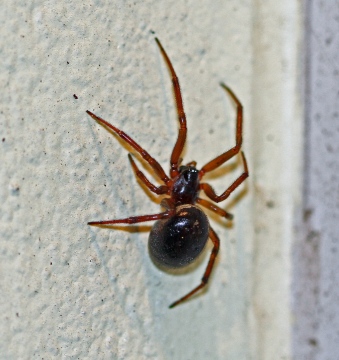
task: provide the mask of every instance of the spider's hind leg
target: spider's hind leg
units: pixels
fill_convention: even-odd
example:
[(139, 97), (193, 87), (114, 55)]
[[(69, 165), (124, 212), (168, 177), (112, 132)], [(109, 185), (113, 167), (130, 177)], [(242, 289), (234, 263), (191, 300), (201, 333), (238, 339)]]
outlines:
[(212, 241), (214, 246), (213, 247), (207, 267), (203, 276), (200, 284), (187, 294), (181, 298), (170, 305), (169, 308), (172, 308), (185, 301), (193, 295), (205, 287), (207, 284), (213, 268), (215, 261), (217, 255), (219, 250), (220, 245), (220, 241), (217, 235), (214, 230), (210, 227), (209, 234), (209, 236)]

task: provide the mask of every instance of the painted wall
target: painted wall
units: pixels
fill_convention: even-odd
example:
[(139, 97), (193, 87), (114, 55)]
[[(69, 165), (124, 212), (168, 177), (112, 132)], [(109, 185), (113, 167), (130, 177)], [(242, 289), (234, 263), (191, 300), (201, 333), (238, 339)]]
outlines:
[[(92, 2), (36, 1), (32, 4), (17, 0), (3, 4), (2, 18), (0, 123), (1, 141), (0, 229), (1, 239), (0, 264), (0, 352), (5, 359), (59, 358), (124, 359), (290, 359), (291, 314), (290, 297), (291, 269), (291, 245), (293, 241), (293, 215), (300, 208), (301, 192), (302, 117), (299, 82), (299, 70), (302, 12), (297, 1), (286, 1), (279, 5), (274, 1), (194, 1)], [(168, 305), (198, 284), (208, 260), (209, 247), (200, 261), (185, 274), (162, 273), (149, 259), (147, 245), (149, 226), (115, 231), (88, 227), (86, 222), (160, 211), (156, 199), (141, 189), (128, 163), (127, 154), (130, 149), (87, 116), (85, 110), (91, 110), (125, 131), (149, 151), (167, 169), (178, 127), (169, 75), (153, 37), (159, 37), (171, 58), (180, 79), (188, 122), (188, 141), (183, 161), (197, 160), (199, 167), (234, 144), (235, 108), (217, 83), (223, 81), (230, 85), (242, 101), (245, 110), (244, 141), (243, 147), (249, 163), (251, 178), (222, 206), (236, 215), (231, 225), (210, 214), (211, 222), (221, 240), (221, 250), (207, 292), (170, 311)], [(206, 178), (220, 194), (242, 171), (240, 161), (233, 161)]]
[(338, 291), (339, 271), (338, 255), (339, 229), (338, 221), (339, 215), (339, 189), (338, 185), (339, 161), (339, 103), (338, 99), (339, 89), (338, 35), (339, 27), (339, 13), (338, 2), (313, 0), (307, 3), (305, 15), (307, 20), (305, 35), (306, 52), (305, 59), (306, 90), (305, 103), (306, 120), (305, 127), (305, 154), (303, 218), (299, 228), (299, 235), (294, 248), (294, 277), (293, 290), (295, 322), (293, 337), (293, 351), (296, 359), (315, 360), (335, 359), (338, 357), (339, 325)]

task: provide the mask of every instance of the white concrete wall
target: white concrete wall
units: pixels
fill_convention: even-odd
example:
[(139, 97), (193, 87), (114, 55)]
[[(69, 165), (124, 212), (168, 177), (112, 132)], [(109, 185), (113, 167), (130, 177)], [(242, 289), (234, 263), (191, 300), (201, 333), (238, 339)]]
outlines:
[[(293, 214), (300, 201), (301, 117), (298, 86), (298, 58), (302, 15), (297, 2), (292, 0), (281, 3), (252, 1), (195, 1), (93, 2), (37, 1), (33, 3), (16, 0), (3, 4), (2, 18), (0, 124), (1, 140), (0, 227), (1, 240), (0, 261), (0, 353), (4, 359), (60, 358), (81, 359), (288, 359), (290, 355), (290, 248), (293, 237)], [(234, 226), (229, 228), (212, 216), (212, 223), (221, 240), (220, 255), (207, 292), (171, 311), (167, 308), (170, 303), (199, 283), (209, 252), (192, 272), (179, 276), (162, 272), (150, 262), (147, 251), (148, 227), (142, 227), (140, 232), (89, 228), (86, 221), (152, 213), (160, 209), (139, 187), (127, 159), (127, 147), (84, 114), (89, 109), (123, 129), (132, 136), (167, 168), (170, 153), (177, 134), (177, 125), (169, 75), (154, 41), (154, 35), (159, 37), (170, 56), (181, 81), (189, 130), (185, 161), (198, 160), (198, 167), (234, 144), (234, 108), (217, 83), (224, 80), (238, 94), (245, 107), (244, 150), (248, 158), (251, 177), (238, 193), (239, 201), (230, 200), (223, 206), (235, 214)], [(241, 171), (239, 165), (232, 173), (227, 167), (208, 178), (220, 193)]]

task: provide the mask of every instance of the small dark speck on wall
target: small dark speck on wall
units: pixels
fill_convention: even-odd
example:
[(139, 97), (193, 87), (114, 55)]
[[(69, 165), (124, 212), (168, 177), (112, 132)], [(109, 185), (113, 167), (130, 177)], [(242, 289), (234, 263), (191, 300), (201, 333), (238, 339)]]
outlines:
[(78, 99), (78, 96), (75, 94), (73, 94), (74, 99)]
[(275, 205), (274, 201), (270, 200), (266, 202), (266, 206), (269, 208), (274, 208), (275, 206)]
[(318, 344), (318, 341), (314, 338), (310, 338), (308, 341), (310, 345), (315, 346), (319, 345)]

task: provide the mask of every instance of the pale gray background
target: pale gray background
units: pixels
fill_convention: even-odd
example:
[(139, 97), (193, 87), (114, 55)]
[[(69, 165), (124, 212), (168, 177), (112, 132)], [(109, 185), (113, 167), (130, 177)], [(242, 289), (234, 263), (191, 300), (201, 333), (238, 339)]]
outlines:
[(306, 19), (305, 44), (305, 110), (306, 115), (305, 132), (304, 198), (303, 203), (303, 219), (299, 225), (300, 233), (295, 244), (293, 297), (295, 320), (295, 330), (293, 336), (293, 347), (296, 360), (332, 360), (338, 358), (339, 331), (339, 247), (339, 98), (339, 1), (329, 1), (313, 0), (306, 3), (305, 11)]

